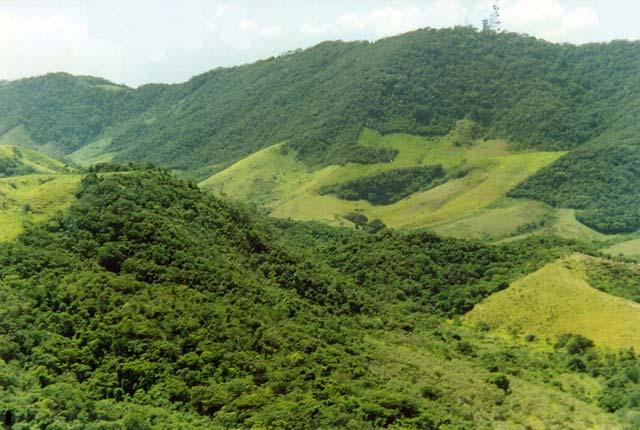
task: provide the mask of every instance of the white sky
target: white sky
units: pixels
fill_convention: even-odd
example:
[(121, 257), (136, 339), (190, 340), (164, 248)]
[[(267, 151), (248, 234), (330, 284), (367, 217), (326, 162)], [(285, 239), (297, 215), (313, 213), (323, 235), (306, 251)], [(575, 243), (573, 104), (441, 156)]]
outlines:
[[(247, 63), (299, 47), (306, 48), (327, 39), (357, 40), (362, 39), (373, 40), (423, 27), (437, 28), (468, 24), (479, 27), (482, 18), (488, 15), (492, 2), (487, 0), (236, 0), (0, 0), (0, 79), (13, 79), (58, 71), (98, 76), (133, 86), (151, 82), (179, 82), (216, 67)], [(556, 42), (580, 43), (618, 39), (640, 39), (640, 0), (501, 0), (505, 30), (526, 33)]]

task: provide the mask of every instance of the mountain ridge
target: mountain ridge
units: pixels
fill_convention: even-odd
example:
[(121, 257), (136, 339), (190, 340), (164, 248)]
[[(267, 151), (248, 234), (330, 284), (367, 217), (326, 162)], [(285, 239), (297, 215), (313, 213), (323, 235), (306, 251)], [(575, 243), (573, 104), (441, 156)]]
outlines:
[[(624, 173), (631, 161), (624, 162), (610, 154), (626, 151), (634, 161), (640, 153), (637, 137), (640, 127), (635, 119), (640, 113), (640, 43), (619, 41), (584, 45), (553, 44), (525, 35), (476, 31), (470, 27), (438, 30), (425, 29), (373, 42), (326, 42), (290, 55), (275, 57), (232, 68), (219, 68), (174, 85), (151, 84), (132, 89), (97, 78), (55, 74), (7, 83), (0, 88), (0, 136), (13, 136), (29, 147), (87, 166), (100, 162), (150, 162), (176, 170), (184, 176), (201, 181), (266, 148), (278, 145), (309, 171), (335, 166), (371, 166), (394, 162), (400, 155), (399, 147), (361, 144), (360, 137), (368, 129), (385, 136), (408, 135), (429, 139), (449, 136), (463, 147), (472, 140), (506, 140), (514, 150), (570, 152), (504, 193), (508, 196), (542, 201), (557, 210), (573, 209), (577, 220), (602, 233), (616, 234), (637, 232), (639, 204), (624, 191), (636, 182)], [(567, 170), (569, 176), (554, 173), (566, 164), (575, 166), (598, 157), (598, 173), (582, 166)], [(587, 194), (584, 200), (566, 195), (574, 190)], [(608, 171), (617, 172), (612, 181), (601, 176)], [(600, 192), (610, 186), (618, 189), (612, 194)], [(461, 123), (470, 125), (454, 138)]]
[[(258, 149), (286, 140), (301, 158), (311, 163), (357, 161), (366, 162), (384, 159), (388, 154), (355, 151), (357, 135), (365, 124), (383, 133), (404, 132), (426, 135), (445, 135), (456, 121), (468, 116), (488, 128), (490, 133), (510, 138), (526, 146), (567, 149), (591, 140), (602, 133), (603, 121), (611, 120), (610, 107), (593, 108), (594, 104), (621, 94), (605, 77), (605, 70), (614, 63), (616, 78), (635, 79), (630, 67), (640, 57), (637, 43), (619, 42), (578, 46), (553, 44), (529, 37), (511, 34), (479, 33), (466, 27), (448, 30), (422, 30), (374, 42), (325, 42), (292, 55), (271, 58), (232, 68), (217, 68), (179, 84), (148, 84), (135, 89), (115, 85), (99, 78), (82, 77), (74, 84), (70, 75), (57, 74), (7, 83), (3, 89), (6, 97), (7, 87), (22, 86), (52, 79), (90, 97), (98, 97), (97, 106), (90, 105), (96, 118), (88, 117), (82, 142), (56, 144), (67, 154), (100, 138), (111, 137), (110, 149), (118, 154), (113, 158), (125, 161), (152, 161), (185, 170), (237, 159)], [(49, 136), (42, 135), (37, 124), (26, 125), (38, 145), (48, 143)], [(501, 87), (502, 76), (520, 80), (519, 88)], [(117, 97), (99, 89), (100, 84), (122, 89)], [(0, 111), (0, 125), (11, 117), (6, 108)], [(48, 98), (46, 86), (40, 85), (40, 97)], [(219, 138), (225, 138), (225, 149), (212, 150), (221, 146)], [(634, 55), (621, 62), (621, 52)], [(192, 129), (179, 125), (188, 119)], [(462, 72), (464, 68), (473, 69), (473, 74)], [(225, 103), (224, 113), (216, 106)]]

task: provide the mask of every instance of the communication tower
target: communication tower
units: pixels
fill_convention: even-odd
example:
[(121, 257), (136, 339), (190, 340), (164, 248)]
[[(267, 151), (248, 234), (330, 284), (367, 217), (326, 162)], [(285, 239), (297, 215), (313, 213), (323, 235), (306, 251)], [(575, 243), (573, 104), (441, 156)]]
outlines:
[(483, 19), (482, 23), (482, 27), (483, 31), (490, 31), (501, 32), (502, 28), (501, 29), (502, 24), (500, 12), (500, 7), (498, 1), (496, 0), (492, 7), (492, 11), (488, 19)]
[(502, 24), (500, 14), (500, 8), (497, 0), (496, 0), (493, 6), (493, 12), (490, 16), (490, 26), (493, 31), (500, 32), (501, 30), (501, 26)]

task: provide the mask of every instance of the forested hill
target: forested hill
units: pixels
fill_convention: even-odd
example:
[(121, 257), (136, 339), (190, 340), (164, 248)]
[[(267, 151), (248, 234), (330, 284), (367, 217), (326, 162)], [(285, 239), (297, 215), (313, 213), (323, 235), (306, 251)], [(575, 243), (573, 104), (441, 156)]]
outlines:
[(524, 147), (571, 149), (594, 140), (605, 145), (616, 145), (619, 139), (636, 135), (640, 105), (640, 44), (627, 42), (578, 46), (553, 44), (527, 36), (477, 31), (469, 27), (440, 30), (421, 30), (375, 42), (325, 42), (313, 48), (243, 66), (214, 70), (177, 85), (148, 85), (134, 90), (96, 78), (56, 74), (0, 84), (0, 134), (18, 130), (31, 140), (30, 144), (63, 155), (75, 153), (75, 160), (105, 159), (149, 161), (184, 171), (215, 170), (258, 149), (286, 140), (302, 159), (311, 164), (387, 161), (395, 155), (391, 150), (357, 147), (356, 140), (364, 126), (386, 133), (399, 131), (423, 135), (444, 135), (458, 120), (467, 117), (479, 123), (487, 136), (505, 137)]
[[(16, 429), (204, 429), (273, 428), (299, 430), (323, 428), (380, 429), (474, 429), (521, 423), (533, 417), (547, 429), (557, 422), (567, 429), (584, 429), (596, 421), (617, 429), (634, 418), (638, 386), (638, 365), (633, 352), (600, 354), (588, 339), (568, 337), (570, 345), (580, 341), (575, 351), (559, 343), (553, 352), (531, 352), (446, 321), (448, 316), (459, 316), (494, 291), (506, 288), (507, 283), (581, 247), (561, 240), (539, 238), (501, 247), (437, 237), (426, 233), (403, 234), (387, 231), (375, 235), (344, 229), (271, 221), (251, 211), (211, 196), (161, 170), (113, 171), (104, 168), (83, 178), (73, 207), (43, 224), (30, 225), (16, 241), (0, 245), (0, 404), (14, 415)], [(590, 389), (568, 393), (557, 380), (576, 381)]]

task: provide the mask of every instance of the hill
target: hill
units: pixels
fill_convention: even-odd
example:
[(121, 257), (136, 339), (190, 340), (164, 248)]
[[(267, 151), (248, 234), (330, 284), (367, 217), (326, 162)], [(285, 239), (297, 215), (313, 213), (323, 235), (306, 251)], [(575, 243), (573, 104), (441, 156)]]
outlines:
[(48, 173), (49, 174), (67, 172), (71, 170), (63, 163), (33, 150), (27, 148), (0, 144), (0, 178), (14, 176), (37, 173), (42, 174)]
[(634, 239), (626, 241), (608, 247), (603, 250), (603, 252), (614, 256), (621, 256), (636, 257), (640, 256), (640, 239)]
[(640, 184), (640, 145), (636, 142), (627, 144), (612, 147), (606, 146), (597, 149), (587, 148), (576, 150), (552, 165), (542, 170), (509, 192), (510, 197), (536, 198), (557, 207), (568, 207), (578, 209), (577, 219), (587, 225), (599, 231), (607, 233), (625, 233), (637, 231), (640, 227), (640, 199), (635, 191)]
[(0, 241), (13, 239), (21, 232), (25, 223), (44, 221), (59, 211), (69, 206), (74, 199), (74, 191), (81, 177), (73, 174), (71, 169), (61, 162), (33, 150), (3, 143), (8, 141), (15, 142), (19, 137), (15, 135), (10, 135), (0, 140), (0, 226)]
[[(586, 374), (566, 364), (573, 353), (559, 349), (555, 354), (524, 348), (448, 322), (446, 315), (461, 315), (492, 292), (555, 259), (582, 249), (579, 245), (556, 239), (530, 238), (526, 242), (497, 246), (438, 237), (427, 233), (402, 234), (388, 231), (372, 234), (320, 225), (273, 221), (225, 200), (215, 198), (161, 170), (134, 170), (103, 166), (100, 171), (85, 176), (76, 192), (77, 202), (45, 223), (30, 225), (15, 241), (0, 245), (0, 381), (0, 402), (16, 414), (16, 427), (73, 428), (276, 428), (299, 429), (326, 428), (544, 428), (591, 429), (620, 428), (634, 419), (631, 393), (623, 392), (621, 404), (603, 400), (614, 395), (600, 373)], [(639, 385), (626, 377), (630, 362), (626, 351), (607, 356), (606, 374), (623, 382), (615, 389), (634, 390)]]
[[(316, 169), (310, 168), (277, 145), (258, 152), (200, 183), (203, 189), (251, 202), (269, 209), (272, 216), (304, 220), (319, 220), (333, 224), (350, 224), (346, 219), (350, 213), (359, 213), (371, 220), (376, 219), (393, 228), (428, 227), (448, 235), (479, 238), (486, 236), (499, 237), (517, 233), (518, 229), (541, 220), (549, 210), (536, 203), (516, 201), (503, 201), (502, 207), (495, 207), (512, 187), (561, 156), (561, 152), (517, 152), (505, 141), (469, 139), (462, 145), (458, 143), (459, 130), (465, 126), (460, 125), (445, 137), (429, 138), (403, 134), (381, 135), (367, 128), (360, 137), (359, 145), (363, 147), (385, 148), (398, 154), (391, 163), (333, 165)], [(431, 168), (440, 165), (443, 171), (439, 181), (426, 189), (411, 189), (400, 199), (403, 192), (397, 186), (390, 188), (386, 176), (417, 168)], [(346, 200), (328, 190), (369, 178), (376, 179), (372, 190), (393, 196), (394, 201), (379, 205), (362, 198)], [(474, 220), (465, 226), (461, 225), (469, 219)], [(476, 220), (482, 217), (486, 218), (483, 223)], [(520, 216), (508, 216), (519, 212)]]
[[(315, 47), (237, 67), (213, 70), (178, 85), (145, 85), (135, 90), (97, 78), (55, 74), (5, 83), (0, 88), (0, 140), (11, 141), (85, 165), (111, 161), (149, 161), (178, 171), (185, 176), (202, 181), (247, 157), (265, 156), (276, 144), (291, 156), (282, 161), (295, 170), (286, 174), (293, 178), (300, 172), (313, 173), (313, 181), (343, 165), (351, 173), (323, 185), (337, 186), (338, 180), (364, 181), (348, 167), (357, 165), (362, 173), (376, 173), (366, 166), (404, 165), (401, 152), (411, 139), (437, 140), (447, 135), (463, 147), (469, 140), (508, 141), (512, 152), (554, 153), (571, 152), (561, 161), (519, 158), (523, 174), (500, 185), (500, 196), (516, 186), (508, 196), (540, 201), (560, 210), (574, 210), (577, 221), (603, 234), (636, 232), (638, 203), (628, 190), (636, 186), (637, 116), (640, 107), (634, 90), (640, 74), (640, 43), (622, 42), (576, 46), (552, 44), (523, 35), (475, 31), (472, 27), (438, 30), (426, 29), (374, 42), (325, 42)], [(534, 205), (534, 218), (511, 223), (505, 215), (515, 212), (518, 220), (532, 205), (518, 201), (513, 208), (496, 207), (497, 211), (486, 211), (488, 202), (484, 199), (463, 209), (455, 204), (425, 218), (410, 201), (403, 216), (396, 208), (370, 214), (397, 226), (428, 226), (448, 234), (498, 238), (540, 223), (541, 205)], [(308, 192), (286, 185), (301, 196), (273, 211), (276, 216), (328, 220), (353, 209), (353, 205), (329, 194), (307, 202)], [(443, 187), (404, 189), (392, 201), (408, 194), (419, 205), (434, 206), (423, 199), (425, 193), (450, 195), (467, 186), (463, 178)], [(485, 228), (467, 233), (469, 222), (461, 219), (457, 210), (474, 211)], [(372, 131), (397, 144), (363, 145), (362, 135)], [(306, 213), (307, 204), (319, 203), (325, 213)], [(450, 215), (456, 225), (438, 225)], [(497, 230), (491, 226), (504, 223), (509, 227)], [(460, 132), (459, 123), (473, 124)], [(399, 177), (408, 178), (403, 172), (389, 172)]]
[(69, 174), (61, 175), (53, 175), (34, 174), (23, 176), (4, 178), (0, 179), (0, 226), (0, 241), (12, 240), (22, 232), (26, 223), (47, 221), (58, 212), (68, 208), (75, 200), (75, 193), (80, 181), (80, 175)]
[(214, 70), (177, 85), (147, 85), (135, 90), (94, 78), (57, 74), (11, 82), (0, 87), (0, 134), (22, 125), (34, 145), (66, 155), (87, 146), (118, 159), (151, 161), (181, 170), (214, 169), (284, 140), (307, 165), (383, 162), (393, 157), (393, 152), (358, 146), (356, 140), (365, 126), (385, 135), (398, 132), (426, 136), (446, 135), (464, 117), (476, 121), (487, 136), (506, 138), (526, 147), (567, 150), (600, 139), (614, 146), (618, 136), (633, 135), (635, 124), (631, 119), (638, 108), (634, 94), (624, 90), (637, 80), (640, 49), (637, 43), (618, 42), (580, 46), (557, 45), (517, 34), (479, 33), (469, 27), (443, 30), (426, 29), (374, 42), (326, 42), (310, 49), (233, 68)]
[[(626, 268), (622, 265), (617, 265), (617, 283), (623, 285), (623, 289), (610, 288), (614, 280), (610, 277), (605, 282), (598, 274), (605, 263), (592, 258), (580, 255), (575, 255), (569, 258), (549, 264), (537, 271), (515, 282), (507, 289), (493, 295), (476, 307), (465, 317), (468, 321), (487, 323), (491, 327), (523, 334), (530, 334), (542, 339), (552, 339), (557, 336), (568, 333), (580, 334), (591, 339), (600, 345), (618, 348), (640, 348), (640, 336), (635, 328), (640, 321), (640, 305), (630, 299), (640, 299), (640, 287), (632, 280), (637, 277), (637, 269)], [(626, 271), (631, 274), (626, 281), (619, 278)], [(629, 299), (616, 297), (594, 287), (617, 294)]]

